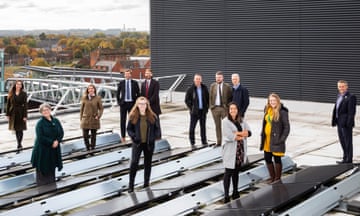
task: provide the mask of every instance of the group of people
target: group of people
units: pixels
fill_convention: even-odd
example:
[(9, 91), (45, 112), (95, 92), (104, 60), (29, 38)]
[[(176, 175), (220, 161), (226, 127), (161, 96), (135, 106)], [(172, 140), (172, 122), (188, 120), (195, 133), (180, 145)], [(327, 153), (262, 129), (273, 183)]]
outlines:
[[(121, 141), (126, 142), (126, 131), (132, 142), (132, 150), (130, 166), (129, 181), (129, 192), (133, 192), (134, 188), (135, 179), (139, 164), (141, 153), (144, 155), (144, 188), (149, 186), (151, 171), (152, 157), (155, 145), (155, 141), (161, 139), (161, 130), (159, 116), (161, 114), (159, 94), (160, 87), (158, 81), (152, 78), (153, 74), (151, 69), (145, 69), (145, 80), (141, 85), (140, 89), (136, 80), (132, 80), (132, 70), (130, 69), (124, 72), (125, 79), (118, 84), (117, 95), (116, 93), (118, 104), (120, 107), (120, 125)], [(126, 128), (127, 115), (130, 117)]]
[[(246, 111), (249, 105), (249, 94), (247, 89), (240, 84), (240, 74), (232, 74), (232, 87), (224, 81), (224, 74), (219, 70), (215, 75), (215, 82), (211, 84), (210, 91), (202, 82), (202, 77), (199, 73), (194, 75), (193, 85), (186, 90), (185, 101), (190, 113), (190, 120), (189, 137), (191, 146), (195, 148), (195, 128), (198, 121), (200, 121), (201, 141), (203, 145), (208, 145), (206, 134), (206, 116), (210, 108), (216, 128), (216, 146), (222, 146), (222, 156), (225, 169), (223, 184), (225, 196), (224, 201), (229, 203), (230, 199), (229, 192), (230, 184), (232, 180), (233, 189), (231, 199), (239, 198), (238, 185), (239, 173), (241, 166), (247, 163), (247, 138), (252, 135), (251, 129), (244, 119)], [(124, 74), (125, 79), (119, 82), (117, 92), (117, 100), (120, 107), (120, 119), (121, 141), (126, 142), (126, 131), (132, 142), (132, 153), (130, 165), (129, 184), (129, 192), (134, 191), (134, 184), (141, 154), (144, 153), (144, 182), (143, 187), (148, 187), (150, 183), (152, 157), (155, 145), (155, 141), (161, 139), (161, 130), (159, 117), (161, 113), (159, 95), (159, 83), (152, 76), (152, 69), (146, 69), (145, 80), (139, 89), (138, 82), (131, 79), (132, 70), (127, 70)], [(63, 166), (61, 155), (61, 143), (64, 136), (64, 131), (60, 122), (57, 118), (51, 115), (51, 106), (46, 103), (40, 105), (39, 111), (42, 115), (36, 124), (35, 131), (36, 135), (31, 160), (32, 165), (36, 168), (36, 179), (38, 186), (55, 182), (55, 169), (61, 170)], [(264, 157), (270, 178), (268, 184), (281, 179), (282, 168), (281, 157), (285, 155), (286, 142), (290, 129), (288, 109), (281, 103), (279, 95), (272, 93), (268, 97), (262, 120), (261, 141), (260, 148), (264, 153)], [(343, 151), (343, 158), (337, 163), (352, 163), (353, 152), (352, 135), (356, 110), (356, 97), (348, 91), (348, 83), (340, 79), (337, 84), (339, 93), (333, 111), (332, 126), (337, 126), (338, 135)], [(86, 89), (81, 100), (80, 113), (80, 126), (82, 130), (85, 147), (89, 152), (96, 147), (96, 134), (100, 126), (100, 119), (103, 113), (103, 108), (101, 97), (97, 95), (95, 84), (89, 84)], [(6, 106), (6, 115), (9, 122), (9, 130), (15, 131), (17, 143), (17, 153), (22, 150), (23, 131), (27, 129), (27, 97), (22, 81), (16, 81), (9, 91)], [(127, 115), (129, 119), (126, 126)]]
[(200, 122), (200, 133), (202, 145), (208, 145), (206, 130), (206, 120), (207, 114), (210, 108), (214, 120), (216, 131), (216, 145), (221, 147), (222, 139), (222, 120), (227, 116), (229, 103), (233, 101), (238, 106), (240, 114), (243, 118), (249, 105), (249, 92), (244, 86), (240, 85), (240, 77), (238, 73), (232, 74), (232, 87), (228, 84), (224, 82), (224, 75), (222, 71), (217, 71), (215, 75), (215, 82), (211, 84), (209, 92), (207, 86), (202, 83), (202, 75), (198, 74), (194, 75), (193, 83), (187, 90), (185, 96), (185, 103), (190, 113), (190, 118), (189, 137), (192, 148), (195, 148), (195, 129), (197, 122)]
[[(187, 89), (185, 97), (185, 103), (189, 109), (190, 115), (189, 140), (192, 148), (195, 148), (195, 128), (198, 121), (200, 122), (200, 133), (202, 145), (207, 145), (206, 126), (206, 120), (208, 111), (210, 108), (214, 120), (216, 133), (216, 146), (222, 146), (222, 158), (225, 169), (223, 181), (224, 191), (224, 202), (226, 203), (230, 201), (229, 191), (231, 179), (233, 188), (231, 198), (236, 200), (239, 196), (238, 187), (239, 172), (242, 165), (247, 163), (247, 138), (252, 135), (249, 125), (244, 120), (245, 114), (249, 104), (249, 95), (248, 91), (244, 86), (240, 85), (240, 75), (235, 73), (231, 76), (233, 87), (224, 82), (223, 72), (219, 71), (215, 75), (215, 82), (210, 85), (210, 91), (202, 82), (202, 76), (199, 74), (195, 74), (192, 86)], [(266, 181), (270, 184), (281, 179), (282, 169), (282, 163), (281, 159), (285, 154), (287, 138), (290, 132), (289, 113), (288, 109), (281, 103), (279, 95), (275, 93), (270, 93), (265, 106), (262, 121), (260, 150), (264, 152), (264, 158), (270, 178)], [(343, 80), (338, 80), (338, 97), (334, 107), (332, 121), (332, 126), (337, 126), (339, 139), (343, 150), (343, 159), (336, 163), (352, 163), (353, 152), (352, 145), (352, 133), (356, 109), (356, 97), (348, 91), (348, 86), (347, 82)]]
[[(118, 103), (120, 107), (121, 140), (125, 143), (125, 129), (132, 141), (132, 155), (130, 167), (129, 191), (133, 191), (134, 187), (134, 182), (140, 158), (142, 151), (144, 154), (144, 187), (149, 186), (151, 169), (152, 155), (154, 150), (155, 140), (161, 139), (161, 131), (159, 117), (161, 113), (159, 95), (159, 82), (152, 78), (152, 73), (151, 69), (146, 69), (144, 82), (141, 86), (141, 93), (137, 82), (131, 79), (131, 70), (125, 71), (125, 79), (119, 82), (117, 94)], [(46, 103), (42, 103), (39, 108), (41, 116), (35, 127), (35, 139), (31, 159), (31, 164), (36, 170), (36, 181), (38, 186), (56, 182), (55, 173), (57, 167), (59, 172), (63, 168), (60, 142), (61, 143), (64, 135), (64, 131), (59, 120), (51, 114), (51, 106)], [(89, 84), (86, 89), (81, 99), (80, 112), (80, 127), (82, 130), (83, 138), (86, 149), (90, 152), (95, 149), (97, 132), (100, 127), (100, 122), (103, 112), (102, 98), (97, 93), (96, 88), (94, 84)], [(7, 99), (6, 114), (9, 124), (9, 130), (15, 131), (17, 143), (17, 154), (22, 150), (23, 131), (27, 129), (27, 115), (28, 111), (27, 95), (24, 90), (23, 81), (17, 80), (9, 91)], [(128, 114), (129, 120), (126, 127), (126, 120)]]

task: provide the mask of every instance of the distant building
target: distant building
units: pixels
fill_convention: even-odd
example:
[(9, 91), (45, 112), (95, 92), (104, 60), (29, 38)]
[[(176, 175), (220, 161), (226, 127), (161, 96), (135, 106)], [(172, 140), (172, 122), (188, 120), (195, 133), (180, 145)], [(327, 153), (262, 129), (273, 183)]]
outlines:
[(128, 69), (132, 69), (133, 73), (133, 78), (139, 78), (143, 77), (146, 68), (151, 67), (150, 58), (148, 57), (130, 57), (129, 51), (121, 49), (108, 49), (98, 48), (98, 49), (90, 53), (90, 66), (92, 69), (101, 70), (105, 72), (113, 72), (122, 73)]

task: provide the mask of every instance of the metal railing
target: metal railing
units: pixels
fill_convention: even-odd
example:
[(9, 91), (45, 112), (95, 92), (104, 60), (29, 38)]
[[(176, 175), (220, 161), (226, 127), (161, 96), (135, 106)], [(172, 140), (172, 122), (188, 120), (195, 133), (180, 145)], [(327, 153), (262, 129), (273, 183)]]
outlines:
[[(110, 106), (112, 107), (117, 105), (116, 97), (117, 85), (123, 78), (110, 76), (107, 72), (106, 75), (101, 76), (99, 75), (48, 75), (48, 78), (8, 78), (5, 84), (6, 89), (10, 89), (12, 84), (17, 80), (21, 80), (24, 84), (24, 88), (28, 95), (28, 101), (34, 101), (40, 103), (49, 103), (53, 108), (52, 114), (55, 115), (61, 110), (75, 111), (80, 109), (81, 98), (87, 87), (91, 83), (96, 83), (97, 94), (102, 96), (103, 106)], [(186, 74), (180, 74), (160, 77), (153, 78), (157, 80), (168, 79), (176, 79), (167, 90), (161, 90), (160, 97), (165, 99), (165, 103), (172, 102), (172, 93), (180, 84), (186, 76)], [(5, 101), (7, 93), (0, 93), (0, 97)], [(0, 115), (0, 120), (5, 117), (4, 110), (2, 108)], [(135, 79), (140, 86), (144, 79)]]

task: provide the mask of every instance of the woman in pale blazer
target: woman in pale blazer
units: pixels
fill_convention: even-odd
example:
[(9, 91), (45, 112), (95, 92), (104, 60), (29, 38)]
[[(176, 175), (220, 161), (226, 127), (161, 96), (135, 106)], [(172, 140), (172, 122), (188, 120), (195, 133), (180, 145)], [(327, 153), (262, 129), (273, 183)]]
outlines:
[[(83, 96), (81, 101), (80, 116), (80, 122), (81, 122), (80, 126), (83, 131), (83, 136), (85, 145), (87, 150), (93, 150), (96, 145), (96, 135), (97, 131), (100, 127), (100, 119), (103, 113), (103, 107), (101, 97), (96, 94), (96, 89), (94, 85), (90, 84), (87, 88)], [(91, 131), (91, 142), (89, 142), (89, 131)]]
[(243, 121), (241, 113), (239, 113), (239, 108), (235, 102), (231, 102), (228, 107), (228, 116), (222, 120), (222, 155), (223, 163), (225, 170), (223, 182), (224, 186), (224, 202), (226, 203), (230, 201), (229, 193), (230, 181), (232, 179), (233, 188), (232, 199), (236, 199), (239, 198), (238, 186), (240, 167), (248, 162), (247, 155), (247, 137), (251, 137), (251, 132), (249, 127), (247, 123)]

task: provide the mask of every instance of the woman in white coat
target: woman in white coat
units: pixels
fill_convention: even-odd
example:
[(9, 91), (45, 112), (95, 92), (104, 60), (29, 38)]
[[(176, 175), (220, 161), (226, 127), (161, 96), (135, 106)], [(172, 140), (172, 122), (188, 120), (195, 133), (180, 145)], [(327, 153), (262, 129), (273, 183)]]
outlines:
[(222, 157), (225, 170), (223, 182), (224, 188), (224, 202), (226, 203), (230, 201), (229, 193), (230, 181), (232, 179), (233, 188), (232, 199), (236, 199), (239, 198), (238, 186), (240, 166), (247, 163), (247, 137), (251, 137), (251, 132), (249, 127), (247, 123), (242, 120), (241, 114), (236, 103), (231, 102), (228, 107), (229, 107), (228, 116), (222, 120), (222, 136)]

